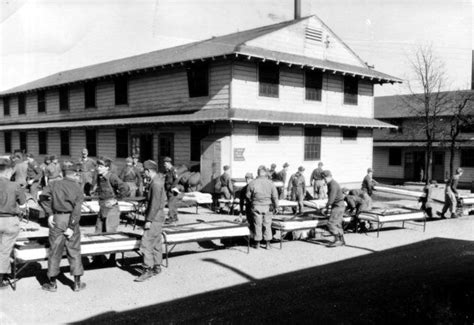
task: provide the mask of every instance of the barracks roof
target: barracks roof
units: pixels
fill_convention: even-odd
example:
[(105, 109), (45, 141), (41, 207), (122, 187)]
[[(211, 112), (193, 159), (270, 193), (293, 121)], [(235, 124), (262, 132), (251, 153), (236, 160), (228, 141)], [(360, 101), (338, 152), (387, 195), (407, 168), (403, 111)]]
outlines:
[(312, 16), (266, 26), (200, 41), (129, 57), (69, 70), (61, 72), (0, 92), (0, 96), (10, 94), (57, 86), (130, 72), (138, 72), (159, 67), (163, 67), (188, 61), (209, 59), (232, 55), (237, 56), (250, 56), (274, 61), (351, 74), (376, 79), (376, 82), (401, 82), (400, 79), (368, 68), (339, 63), (326, 60), (322, 60), (286, 53), (271, 51), (263, 48), (246, 46), (245, 42), (289, 26), (311, 17)]

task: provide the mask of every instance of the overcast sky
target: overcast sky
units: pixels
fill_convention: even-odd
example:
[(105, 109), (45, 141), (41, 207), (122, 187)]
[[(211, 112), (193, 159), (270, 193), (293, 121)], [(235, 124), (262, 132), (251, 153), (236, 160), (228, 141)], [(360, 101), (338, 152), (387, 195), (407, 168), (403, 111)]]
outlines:
[[(293, 19), (293, 0), (0, 0), (0, 91), (49, 75), (56, 72), (155, 50), (215, 36)], [(467, 89), (470, 85), (473, 42), (473, 0), (303, 0), (302, 16), (316, 14), (357, 53), (377, 70), (403, 78), (410, 78), (407, 60), (416, 45), (431, 43), (439, 57), (445, 62), (452, 89)], [(376, 95), (383, 95), (407, 92), (404, 87), (386, 86), (376, 88)]]

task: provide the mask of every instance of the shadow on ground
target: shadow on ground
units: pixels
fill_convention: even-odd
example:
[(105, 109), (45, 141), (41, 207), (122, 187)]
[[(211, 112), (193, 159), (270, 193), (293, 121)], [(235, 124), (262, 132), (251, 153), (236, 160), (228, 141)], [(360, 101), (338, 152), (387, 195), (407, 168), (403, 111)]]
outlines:
[(206, 258), (205, 262), (213, 263), (241, 275), (250, 281), (244, 284), (132, 310), (121, 312), (109, 312), (80, 321), (75, 324), (104, 323), (124, 324), (133, 323), (292, 323), (385, 324), (405, 323), (472, 324), (474, 316), (474, 243), (469, 241), (436, 238), (430, 240), (350, 259), (259, 280), (218, 260)]

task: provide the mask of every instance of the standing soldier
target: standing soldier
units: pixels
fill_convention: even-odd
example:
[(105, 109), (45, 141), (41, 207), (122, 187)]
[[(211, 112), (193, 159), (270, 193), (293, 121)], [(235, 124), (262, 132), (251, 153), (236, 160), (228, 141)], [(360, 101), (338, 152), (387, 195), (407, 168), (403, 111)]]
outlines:
[(253, 234), (253, 224), (251, 220), (251, 204), (250, 200), (247, 199), (246, 194), (248, 186), (248, 185), (253, 179), (253, 174), (251, 173), (246, 173), (245, 177), (246, 185), (240, 190), (239, 199), (239, 216), (240, 222), (244, 222), (243, 217), (242, 219), (242, 214), (245, 214), (246, 218), (247, 223), (248, 222), (251, 229), (251, 233)]
[(84, 197), (80, 184), (81, 177), (79, 173), (80, 165), (70, 164), (64, 164), (64, 178), (53, 183), (42, 192), (42, 205), (45, 211), (48, 215), (50, 252), (48, 259), (48, 277), (49, 281), (42, 286), (42, 290), (57, 292), (57, 286), (56, 279), (60, 272), (60, 264), (65, 248), (69, 262), (71, 274), (74, 278), (73, 290), (77, 292), (87, 287), (80, 279), (84, 272), (81, 257), (81, 250), (80, 246), (81, 234), (79, 224), (81, 213), (81, 207)]
[(95, 183), (96, 165), (95, 161), (88, 157), (88, 149), (84, 148), (82, 151), (82, 155), (79, 161), (79, 163), (81, 166), (82, 175), (81, 176), (82, 190), (85, 195), (90, 196)]
[(444, 205), (441, 212), (441, 218), (445, 218), (445, 214), (449, 209), (451, 213), (451, 218), (457, 218), (456, 211), (457, 205), (457, 201), (459, 194), (457, 190), (457, 185), (458, 187), (459, 180), (463, 173), (463, 168), (457, 168), (454, 176), (450, 179), (446, 185), (445, 192), (445, 200)]
[(434, 187), (437, 187), (437, 182), (434, 180), (430, 180), (428, 184), (423, 188), (423, 191), (425, 195), (420, 198), (418, 202), (421, 202), (421, 210), (425, 211), (426, 214), (429, 219), (433, 219), (433, 210), (432, 212), (433, 204), (433, 191)]
[(13, 163), (10, 159), (0, 158), (0, 243), (0, 289), (5, 288), (10, 284), (5, 278), (11, 271), (10, 257), (16, 240), (20, 231), (20, 220), (19, 218), (21, 213), (20, 209), (26, 208), (26, 198), (24, 192), (21, 190), (20, 185), (14, 182), (10, 181), (13, 170)]
[(326, 184), (322, 176), (321, 175), (323, 171), (323, 164), (324, 163), (320, 162), (318, 164), (318, 168), (314, 169), (311, 175), (310, 185), (313, 186), (313, 191), (315, 200), (316, 199), (326, 199), (327, 197), (327, 191)]
[(164, 209), (166, 198), (163, 179), (161, 175), (157, 173), (158, 166), (153, 160), (147, 160), (144, 164), (145, 176), (150, 179), (150, 186), (147, 195), (147, 209), (145, 213), (145, 221), (143, 237), (142, 237), (140, 249), (143, 254), (144, 262), (144, 272), (134, 281), (138, 282), (142, 282), (161, 272), (162, 254), (162, 229), (165, 217)]
[(51, 162), (46, 168), (45, 173), (46, 185), (50, 185), (53, 182), (59, 180), (63, 178), (62, 174), (62, 170), (57, 158), (56, 154), (49, 157)]
[[(304, 179), (303, 173), (305, 169), (304, 167), (300, 166), (297, 172), (291, 176), (288, 186), (288, 192), (291, 193), (291, 200), (298, 202), (298, 213), (302, 213), (304, 207), (303, 202), (306, 192), (305, 177)], [(293, 208), (293, 211), (296, 215), (297, 208)]]
[(276, 181), (280, 181), (284, 184), (282, 186), (277, 188), (278, 194), (279, 194), (279, 198), (280, 200), (285, 198), (285, 186), (287, 178), (287, 174), (289, 166), (289, 165), (286, 161), (283, 165), (283, 169), (276, 174)]
[(37, 202), (38, 186), (39, 188), (40, 184), (43, 173), (40, 167), (39, 167), (32, 154), (27, 154), (28, 166), (26, 180), (27, 184), (27, 188), (34, 201)]
[(272, 181), (274, 181), (276, 176), (276, 169), (277, 165), (274, 163), (272, 163), (270, 167), (270, 169), (267, 174), (267, 177)]
[(362, 184), (361, 189), (366, 192), (369, 196), (372, 196), (374, 190), (374, 186), (377, 184), (378, 184), (373, 178), (373, 170), (372, 168), (368, 168), (367, 170), (367, 174), (364, 178)]
[(328, 170), (324, 170), (322, 175), (328, 187), (328, 201), (326, 206), (329, 217), (328, 224), (328, 230), (335, 238), (334, 242), (328, 245), (328, 247), (336, 247), (345, 245), (343, 226), (343, 218), (345, 207), (344, 200), (344, 196), (341, 189), (340, 185), (332, 178), (332, 173)]
[(139, 189), (141, 185), (142, 181), (141, 173), (134, 167), (133, 166), (133, 160), (131, 157), (127, 157), (129, 158), (126, 158), (126, 165), (122, 170), (119, 176), (121, 180), (127, 183), (130, 189), (130, 197), (136, 197)]
[(178, 198), (177, 196), (179, 192), (177, 191), (176, 187), (178, 183), (178, 178), (176, 170), (172, 164), (172, 160), (170, 157), (166, 157), (162, 160), (164, 161), (164, 166), (166, 171), (165, 178), (165, 187), (168, 203), (168, 222), (178, 222), (177, 204)]
[(26, 177), (27, 179), (28, 162), (25, 158), (23, 154), (19, 152), (16, 152), (14, 156), (15, 165), (13, 170), (13, 174), (12, 175), (16, 183), (17, 183), (22, 187), (26, 187), (27, 184)]
[(266, 177), (266, 168), (263, 166), (259, 166), (257, 173), (258, 177), (249, 184), (246, 191), (246, 198), (251, 202), (252, 220), (254, 228), (254, 243), (253, 247), (257, 249), (259, 248), (260, 241), (265, 240), (265, 248), (270, 250), (270, 241), (272, 237), (271, 225), (272, 221), (272, 211), (276, 211), (278, 208), (278, 194), (275, 185)]
[(140, 195), (144, 195), (147, 185), (147, 183), (148, 179), (144, 177), (144, 169), (143, 165), (139, 160), (139, 155), (135, 153), (135, 154), (132, 155), (133, 164), (132, 165), (135, 170), (140, 176), (142, 181), (141, 182), (139, 186), (137, 195), (140, 196)]

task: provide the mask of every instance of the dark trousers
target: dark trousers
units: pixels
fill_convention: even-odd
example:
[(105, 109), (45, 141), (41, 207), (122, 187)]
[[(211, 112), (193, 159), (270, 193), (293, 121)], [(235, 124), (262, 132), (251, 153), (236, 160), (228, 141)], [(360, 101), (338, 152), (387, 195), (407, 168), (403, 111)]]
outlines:
[(175, 196), (172, 192), (168, 192), (167, 194), (168, 202), (168, 215), (170, 219), (177, 219), (178, 214), (177, 210), (178, 198), (176, 194)]
[(331, 213), (328, 222), (328, 229), (331, 234), (336, 236), (337, 235), (342, 235), (344, 234), (343, 227), (343, 216), (345, 208), (343, 207), (336, 207), (331, 210)]
[(157, 221), (152, 221), (149, 229), (145, 230), (141, 241), (140, 250), (143, 254), (144, 261), (144, 265), (146, 268), (150, 268), (154, 266), (160, 266), (162, 262), (162, 227), (164, 220)]
[(118, 204), (114, 205), (111, 207), (107, 207), (99, 202), (100, 208), (99, 214), (97, 219), (95, 233), (112, 232), (117, 232), (117, 229), (120, 222), (120, 210)]
[(271, 228), (272, 218), (272, 214), (269, 209), (269, 207), (254, 207), (252, 210), (252, 220), (254, 227), (254, 240), (258, 242), (262, 240), (262, 236), (265, 241), (270, 241), (272, 238), (272, 232)]
[[(300, 187), (296, 187), (298, 188), (292, 188), (291, 199), (293, 201), (297, 201), (298, 205), (298, 211), (300, 213), (302, 213), (304, 208), (303, 199), (304, 201), (305, 190)], [(295, 213), (297, 212), (297, 208), (293, 208), (293, 212)]]
[(50, 248), (48, 262), (48, 271), (47, 273), (48, 277), (56, 277), (60, 272), (60, 264), (65, 248), (70, 267), (70, 273), (74, 276), (81, 276), (84, 272), (81, 257), (80, 241), (81, 237), (79, 224), (76, 224), (73, 230), (73, 234), (69, 240), (64, 235), (64, 231), (67, 229), (70, 217), (70, 214), (54, 214), (54, 221), (55, 223), (54, 227), (49, 229), (49, 238)]
[(38, 193), (39, 189), (38, 188), (40, 184), (39, 182), (34, 182), (30, 185), (28, 185), (28, 189), (30, 194), (35, 202), (38, 202)]
[(11, 269), (10, 260), (11, 254), (16, 240), (20, 231), (20, 219), (16, 216), (12, 216), (10, 217), (0, 217), (0, 274), (5, 274), (10, 273), (10, 267)]

